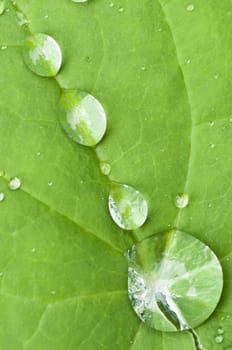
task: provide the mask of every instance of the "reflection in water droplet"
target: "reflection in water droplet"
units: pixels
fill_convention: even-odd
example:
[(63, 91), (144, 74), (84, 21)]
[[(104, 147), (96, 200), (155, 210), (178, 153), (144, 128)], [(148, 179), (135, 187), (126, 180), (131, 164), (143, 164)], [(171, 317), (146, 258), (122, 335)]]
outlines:
[(19, 189), (21, 185), (21, 180), (17, 177), (15, 177), (11, 179), (10, 180), (8, 184), (9, 189), (11, 190), (15, 190)]
[(186, 194), (180, 194), (176, 196), (175, 199), (175, 206), (180, 209), (187, 207), (187, 206), (189, 202), (189, 196)]
[(139, 318), (149, 326), (161, 331), (182, 331), (196, 327), (206, 320), (214, 310), (221, 296), (223, 281), (222, 268), (216, 256), (210, 248), (194, 237), (190, 235), (179, 231), (173, 230), (174, 231), (155, 235), (138, 243), (131, 248), (128, 255), (128, 290), (129, 298), (134, 309)]
[(87, 146), (94, 146), (101, 141), (105, 133), (107, 121), (105, 112), (102, 106), (96, 98), (89, 94), (84, 92), (80, 92), (75, 90), (65, 90), (62, 95), (61, 102), (62, 111), (60, 115), (60, 122), (65, 131), (67, 132), (68, 136), (78, 143)]
[(138, 191), (134, 188), (125, 184), (119, 184), (113, 183), (111, 189), (108, 201), (109, 210), (112, 218), (117, 225), (122, 228), (126, 230), (133, 230), (138, 228), (143, 225), (147, 218), (148, 212), (148, 208), (147, 203), (143, 195)]
[(195, 8), (193, 4), (189, 4), (186, 8), (187, 11), (190, 12), (194, 11)]
[(62, 62), (62, 55), (61, 50), (59, 46), (55, 40), (51, 37), (46, 34), (38, 33), (26, 38), (24, 45), (23, 55), (25, 63), (29, 69), (38, 75), (42, 76), (51, 77), (56, 75), (60, 69)]
[(4, 13), (5, 9), (5, 5), (4, 1), (0, 1), (0, 15), (2, 15)]
[(0, 202), (2, 202), (4, 200), (5, 196), (6, 195), (2, 192), (0, 192)]
[(219, 335), (215, 337), (215, 342), (219, 344), (223, 342), (224, 339), (222, 335)]
[(111, 166), (110, 164), (105, 162), (101, 162), (100, 165), (101, 172), (105, 175), (109, 175), (111, 170)]
[(210, 121), (209, 124), (210, 128), (211, 127), (215, 125), (215, 122), (214, 121)]

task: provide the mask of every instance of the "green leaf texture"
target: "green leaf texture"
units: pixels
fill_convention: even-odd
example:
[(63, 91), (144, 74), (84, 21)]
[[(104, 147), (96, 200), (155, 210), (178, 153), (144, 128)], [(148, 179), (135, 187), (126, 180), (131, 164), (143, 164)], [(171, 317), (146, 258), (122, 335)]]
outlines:
[[(167, 334), (149, 329), (138, 319), (129, 302), (127, 292), (127, 261), (124, 254), (132, 244), (132, 234), (118, 228), (111, 219), (106, 205), (111, 181), (129, 184), (143, 193), (149, 204), (149, 216), (145, 225), (132, 233), (137, 240), (174, 228), (190, 233), (211, 247), (220, 259), (224, 273), (224, 290), (221, 302), (209, 320), (195, 330), (205, 350), (223, 349), (232, 345), (231, 322), (232, 307), (231, 294), (232, 237), (231, 232), (232, 190), (231, 186), (232, 170), (231, 148), (232, 144), (232, 60), (231, 41), (232, 1), (194, 0), (192, 12), (187, 10), (189, 2), (182, 0), (93, 0), (80, 4), (67, 0), (17, 0), (17, 6), (28, 19), (30, 31), (45, 33), (53, 37), (61, 46), (63, 57), (62, 68), (56, 79), (36, 76), (23, 64), (22, 47), (26, 34), (23, 26), (19, 26), (15, 7), (6, 0), (4, 13), (0, 17), (0, 169), (6, 173), (0, 179), (0, 191), (5, 193), (5, 200), (0, 203), (0, 302), (1, 310), (0, 333), (0, 349), (11, 350), (153, 350), (196, 349), (190, 333)], [(61, 87), (89, 92), (95, 96), (105, 108), (108, 119), (107, 133), (102, 142), (93, 150), (76, 144), (66, 136), (58, 122)], [(175, 208), (175, 195), (186, 192), (189, 196), (189, 205), (184, 209)], [(10, 191), (7, 186), (9, 179), (17, 175), (23, 182), (19, 191)], [(109, 176), (102, 176), (99, 165), (100, 161), (111, 163), (112, 170)], [(223, 342), (218, 345), (215, 341), (218, 327), (224, 328)]]

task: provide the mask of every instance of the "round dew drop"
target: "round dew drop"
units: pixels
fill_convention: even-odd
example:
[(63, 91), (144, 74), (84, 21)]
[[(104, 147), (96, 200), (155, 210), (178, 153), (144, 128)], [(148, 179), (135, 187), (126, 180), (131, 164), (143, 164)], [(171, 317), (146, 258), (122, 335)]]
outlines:
[(187, 207), (187, 206), (189, 202), (189, 196), (186, 194), (179, 194), (181, 195), (177, 195), (175, 198), (175, 206), (180, 209), (182, 209), (186, 207)]
[(24, 61), (28, 68), (36, 74), (40, 76), (48, 77), (52, 77), (56, 76), (59, 71), (61, 67), (62, 61), (62, 55), (61, 50), (59, 46), (55, 40), (50, 36), (46, 34), (41, 33), (37, 33), (33, 35), (26, 38), (24, 44), (23, 53)]
[(211, 314), (217, 305), (222, 293), (223, 281), (222, 269), (218, 259), (211, 249), (199, 240), (192, 236), (183, 232), (174, 230), (169, 232), (155, 235), (133, 246), (130, 250), (128, 256), (128, 294), (133, 308), (139, 318), (150, 327), (162, 331), (171, 332), (192, 329), (205, 321)]
[(117, 225), (123, 229), (128, 230), (133, 230), (138, 228), (142, 226), (146, 220), (148, 215), (148, 207), (147, 202), (144, 197), (139, 191), (132, 187), (125, 184), (119, 184), (113, 183), (108, 200), (108, 205), (110, 214), (112, 218)]
[(218, 344), (222, 343), (224, 339), (222, 335), (219, 335), (215, 337), (215, 342)]
[(107, 121), (105, 112), (102, 106), (98, 100), (93, 96), (85, 92), (81, 92), (76, 90), (64, 90), (61, 99), (61, 110), (59, 119), (62, 126), (66, 132), (68, 136), (76, 142), (83, 145), (88, 146), (94, 146), (100, 142), (104, 135), (106, 131)]
[(10, 190), (16, 190), (20, 188), (21, 186), (21, 180), (17, 177), (12, 178), (9, 182), (8, 185), (8, 186)]
[(110, 174), (111, 170), (111, 166), (110, 164), (105, 162), (101, 162), (100, 165), (100, 167), (102, 174), (106, 175), (106, 176)]

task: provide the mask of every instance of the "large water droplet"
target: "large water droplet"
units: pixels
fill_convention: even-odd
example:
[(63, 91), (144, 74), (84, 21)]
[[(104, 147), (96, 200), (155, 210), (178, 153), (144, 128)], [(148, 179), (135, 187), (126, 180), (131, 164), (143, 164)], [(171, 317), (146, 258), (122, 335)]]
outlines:
[(5, 9), (5, 5), (4, 1), (0, 1), (0, 15), (2, 15), (4, 13)]
[(186, 194), (180, 194), (176, 196), (175, 199), (175, 203), (176, 207), (182, 209), (186, 207), (187, 207), (187, 206), (189, 202), (189, 196)]
[(51, 36), (42, 33), (38, 33), (33, 35), (26, 38), (24, 46), (23, 55), (25, 63), (31, 71), (41, 76), (51, 77), (56, 75), (60, 69), (62, 62), (62, 55), (61, 50), (59, 46), (55, 40)]
[(220, 327), (217, 329), (217, 334), (222, 335), (220, 334), (224, 334), (224, 329)]
[(5, 196), (6, 195), (2, 192), (0, 192), (0, 202), (2, 202), (4, 200)]
[(105, 133), (107, 124), (106, 115), (104, 110), (102, 106), (96, 98), (86, 92), (82, 92), (74, 90), (64, 90), (62, 96), (61, 100), (61, 104), (62, 110), (60, 116), (60, 122), (65, 131), (67, 132), (68, 136), (78, 143), (87, 146), (94, 146), (101, 141)]
[(109, 210), (112, 218), (117, 225), (122, 228), (126, 230), (133, 230), (138, 228), (143, 225), (147, 218), (148, 212), (148, 208), (147, 203), (143, 195), (139, 191), (132, 187), (125, 184), (119, 184), (113, 183), (111, 189), (108, 202)]
[(10, 180), (8, 184), (9, 189), (14, 190), (16, 190), (20, 188), (21, 186), (21, 180), (17, 177), (15, 177), (11, 179)]
[(149, 326), (158, 330), (165, 331), (181, 331), (193, 328), (199, 325), (207, 319), (214, 310), (221, 296), (223, 281), (222, 268), (215, 254), (204, 244), (194, 237), (186, 233), (174, 230), (170, 232), (155, 235), (133, 246), (129, 252), (128, 257), (128, 288), (129, 298), (134, 309), (139, 318)]
[(101, 172), (105, 175), (109, 175), (111, 170), (111, 168), (110, 164), (105, 162), (101, 162), (100, 165)]
[(218, 344), (222, 343), (224, 339), (222, 335), (219, 335), (215, 337), (215, 342)]

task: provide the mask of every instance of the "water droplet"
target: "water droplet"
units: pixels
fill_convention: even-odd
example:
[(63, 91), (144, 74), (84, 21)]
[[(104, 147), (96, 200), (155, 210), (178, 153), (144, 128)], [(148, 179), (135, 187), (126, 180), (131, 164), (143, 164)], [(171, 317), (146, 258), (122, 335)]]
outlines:
[(174, 231), (155, 235), (136, 244), (129, 250), (128, 259), (128, 293), (130, 301), (136, 313), (141, 320), (149, 326), (161, 331), (183, 331), (187, 329), (192, 329), (202, 323), (209, 317), (216, 307), (221, 296), (223, 284), (222, 268), (216, 256), (209, 247), (191, 235), (175, 230)]
[(109, 4), (110, 9), (111, 8), (114, 7), (114, 3), (112, 2), (110, 3)]
[(214, 121), (210, 121), (209, 124), (210, 128), (211, 127), (215, 125), (215, 122)]
[(105, 175), (109, 175), (111, 170), (111, 166), (110, 164), (105, 162), (101, 162), (100, 165), (101, 172)]
[(53, 182), (51, 181), (49, 181), (48, 184), (49, 187), (53, 186)]
[(215, 144), (213, 143), (209, 145), (211, 146), (210, 147), (213, 149), (215, 148)]
[(222, 343), (224, 339), (222, 335), (219, 335), (215, 337), (215, 342), (218, 344)]
[(143, 225), (147, 218), (148, 212), (148, 208), (147, 203), (143, 195), (139, 191), (132, 187), (125, 184), (119, 184), (113, 183), (111, 189), (108, 202), (109, 210), (112, 218), (117, 225), (122, 228), (126, 230), (133, 230), (138, 228)]
[(224, 334), (224, 331), (222, 327), (219, 327), (217, 330), (217, 334), (221, 335)]
[(144, 71), (146, 70), (146, 65), (144, 64), (142, 65), (141, 66), (141, 70)]
[(0, 202), (2, 202), (4, 200), (5, 196), (6, 195), (2, 192), (0, 192)]
[(56, 293), (55, 289), (54, 291), (53, 289), (51, 292), (52, 295), (55, 295)]
[(216, 80), (219, 78), (219, 74), (215, 74), (214, 76), (214, 80), (215, 78)]
[(47, 19), (49, 18), (49, 15), (45, 15), (44, 18)]
[(0, 15), (2, 15), (4, 13), (5, 9), (5, 5), (4, 1), (0, 1)]
[(180, 194), (176, 196), (175, 199), (175, 206), (178, 208), (183, 209), (181, 208), (186, 208), (189, 202), (189, 196), (186, 194)]
[(21, 186), (21, 180), (17, 177), (15, 177), (11, 179), (10, 180), (8, 184), (9, 189), (12, 190), (16, 190), (20, 188)]
[(191, 62), (191, 58), (190, 60), (189, 58), (185, 60), (186, 65), (187, 64), (190, 64)]
[(89, 1), (87, 0), (72, 0), (72, 2), (77, 3), (83, 3)]
[(10, 9), (9, 8), (6, 8), (5, 12), (8, 12), (6, 13), (10, 12)]
[(59, 46), (55, 40), (51, 37), (45, 34), (38, 33), (26, 38), (24, 46), (23, 54), (25, 63), (29, 69), (38, 75), (42, 76), (51, 77), (56, 75), (60, 69), (62, 62), (62, 55), (61, 50)]
[(195, 8), (193, 4), (188, 4), (190, 5), (187, 5), (186, 9), (189, 13), (190, 12), (194, 11)]
[(35, 253), (36, 251), (35, 247), (34, 249), (33, 247), (31, 250), (32, 253)]
[(23, 13), (16, 11), (16, 14), (18, 21), (19, 26), (22, 26), (29, 23), (29, 22)]
[(5, 171), (4, 170), (0, 170), (0, 177), (3, 177), (5, 175)]
[(78, 143), (87, 146), (94, 146), (101, 141), (105, 133), (107, 121), (105, 112), (102, 106), (96, 98), (89, 94), (85, 92), (81, 92), (74, 90), (65, 90), (62, 95), (61, 102), (62, 112), (60, 115), (60, 122), (65, 131), (67, 132), (68, 136)]
[(6, 45), (2, 45), (1, 48), (1, 50), (6, 50), (7, 48), (7, 46)]
[(41, 152), (37, 152), (36, 155), (39, 156), (41, 155)]
[(124, 13), (124, 8), (123, 7), (119, 7), (118, 12), (122, 13), (123, 11)]

